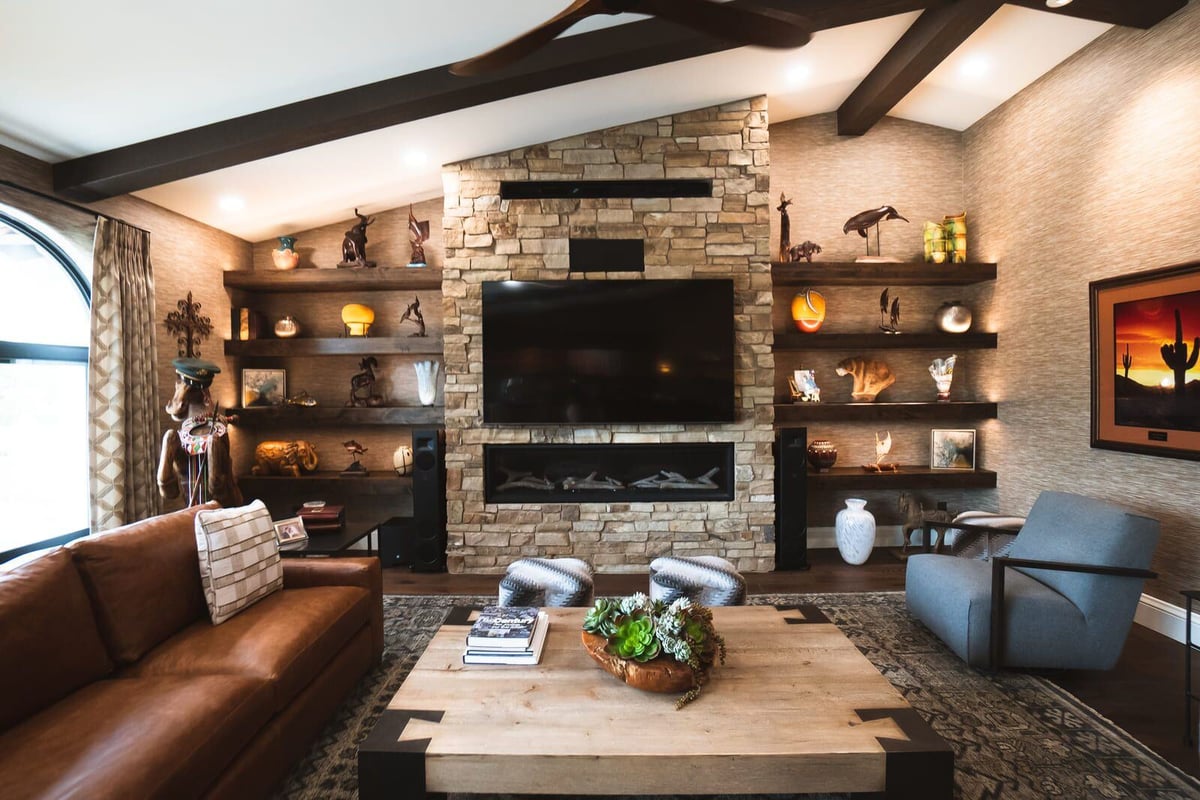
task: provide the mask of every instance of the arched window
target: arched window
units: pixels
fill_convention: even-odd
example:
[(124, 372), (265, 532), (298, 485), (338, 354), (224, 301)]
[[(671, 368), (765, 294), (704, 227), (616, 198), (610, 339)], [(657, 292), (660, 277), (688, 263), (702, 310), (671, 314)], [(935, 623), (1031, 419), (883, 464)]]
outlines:
[(89, 525), (89, 464), (87, 422), (87, 368), (90, 316), (90, 289), (87, 279), (66, 252), (35, 227), (0, 209), (0, 344), (0, 508), (4, 508), (0, 532), (0, 562), (37, 548), (58, 544), (87, 533)]

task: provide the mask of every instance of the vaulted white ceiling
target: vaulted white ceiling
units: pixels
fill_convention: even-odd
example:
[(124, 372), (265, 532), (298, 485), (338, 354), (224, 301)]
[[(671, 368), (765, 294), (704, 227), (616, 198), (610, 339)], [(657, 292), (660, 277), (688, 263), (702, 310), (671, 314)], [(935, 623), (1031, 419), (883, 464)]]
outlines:
[[(202, 5), (116, 0), (101, 4), (64, 0), (6, 3), (0, 34), (0, 143), (52, 163), (448, 63), (481, 52), (528, 29), (560, 10), (567, 0), (523, 0), (518, 4), (473, 0), (359, 0), (355, 3), (211, 0)], [(369, 213), (441, 194), (440, 164), (582, 132), (765, 93), (773, 122), (835, 110), (918, 16), (913, 13), (818, 32), (808, 46), (791, 52), (742, 48), (548, 90), (370, 132), (138, 191), (137, 196), (254, 242), (348, 218), (354, 206)], [(1106, 30), (1108, 25), (1005, 5), (890, 112), (894, 116), (958, 130), (966, 128)], [(633, 16), (588, 19), (570, 33), (631, 21)]]

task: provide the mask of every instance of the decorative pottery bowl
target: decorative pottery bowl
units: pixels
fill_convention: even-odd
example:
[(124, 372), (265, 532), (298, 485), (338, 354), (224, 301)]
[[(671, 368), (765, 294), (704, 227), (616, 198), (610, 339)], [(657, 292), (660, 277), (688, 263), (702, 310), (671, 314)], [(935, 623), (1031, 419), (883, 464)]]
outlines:
[(809, 464), (818, 472), (825, 472), (832, 468), (837, 461), (838, 453), (836, 446), (828, 440), (813, 440), (807, 448), (807, 456)]

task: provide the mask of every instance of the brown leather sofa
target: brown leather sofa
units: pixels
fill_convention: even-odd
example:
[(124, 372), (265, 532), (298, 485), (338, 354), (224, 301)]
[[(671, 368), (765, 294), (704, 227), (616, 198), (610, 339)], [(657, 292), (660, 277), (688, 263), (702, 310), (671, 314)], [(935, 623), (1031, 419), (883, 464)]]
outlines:
[(0, 574), (0, 796), (7, 798), (75, 798), (124, 800), (266, 797), (304, 753), (345, 696), (380, 659), (383, 642), (380, 564), (376, 558), (288, 559), (283, 561), (284, 587), (220, 625), (212, 626), (200, 582), (192, 507), (83, 539)]

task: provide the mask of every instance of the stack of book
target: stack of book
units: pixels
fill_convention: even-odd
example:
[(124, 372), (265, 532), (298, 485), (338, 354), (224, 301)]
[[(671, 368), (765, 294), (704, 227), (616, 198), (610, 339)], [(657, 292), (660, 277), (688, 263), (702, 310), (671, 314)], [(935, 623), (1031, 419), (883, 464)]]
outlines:
[(536, 607), (510, 607), (488, 606), (483, 609), (467, 635), (463, 664), (474, 664), (536, 665), (539, 661), (549, 625), (547, 615)]
[(305, 528), (308, 533), (333, 533), (340, 532), (344, 526), (345, 516), (345, 509), (343, 505), (325, 504), (317, 507), (315, 503), (300, 508), (297, 513), (304, 521)]

